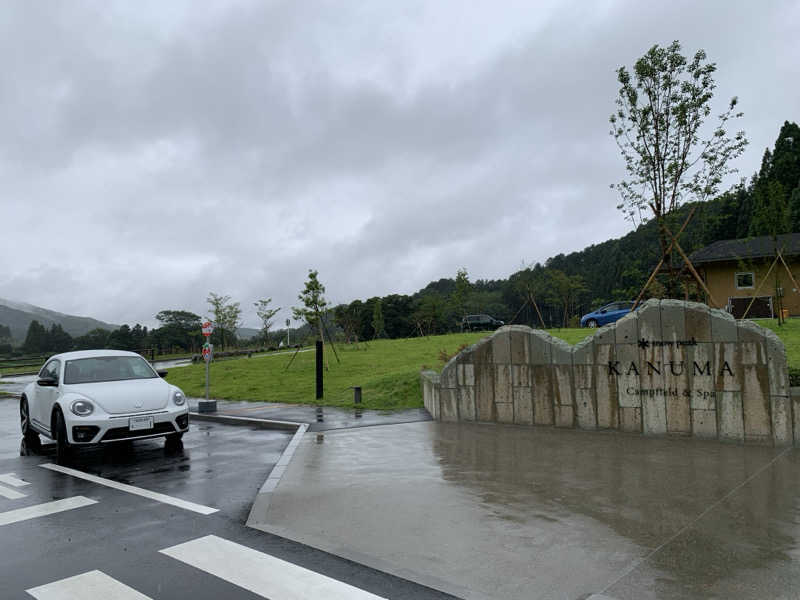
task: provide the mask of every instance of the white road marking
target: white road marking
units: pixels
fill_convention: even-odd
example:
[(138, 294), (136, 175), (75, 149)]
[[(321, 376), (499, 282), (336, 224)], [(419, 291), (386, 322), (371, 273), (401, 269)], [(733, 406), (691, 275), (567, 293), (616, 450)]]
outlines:
[(25, 591), (38, 600), (152, 600), (151, 598), (126, 585), (98, 570), (94, 570), (83, 574), (67, 578), (34, 588)]
[(82, 472), (77, 470), (50, 463), (39, 465), (39, 466), (51, 470), (79, 478), (101, 485), (143, 497), (180, 508), (201, 514), (208, 515), (218, 512), (218, 509), (183, 500), (134, 486), (117, 482), (112, 480)]
[(11, 500), (18, 499), (26, 497), (26, 494), (21, 493), (11, 488), (0, 485), (0, 496), (4, 497)]
[(342, 582), (247, 547), (213, 535), (210, 535), (165, 549), (160, 552), (270, 600), (385, 600), (378, 596)]
[(14, 473), (8, 473), (0, 475), (0, 483), (1, 483), (15, 487), (22, 487), (30, 485), (30, 483), (21, 479), (17, 478)]
[(97, 501), (81, 496), (75, 496), (68, 498), (44, 503), (8, 511), (0, 513), (0, 526), (2, 526), (26, 520), (79, 508), (97, 503)]

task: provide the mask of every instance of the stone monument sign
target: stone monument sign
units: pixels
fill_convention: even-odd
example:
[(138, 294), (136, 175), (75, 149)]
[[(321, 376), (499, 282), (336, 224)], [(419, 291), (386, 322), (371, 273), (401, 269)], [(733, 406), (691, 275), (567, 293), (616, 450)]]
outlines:
[(506, 326), (450, 359), (440, 375), (428, 370), (422, 374), (424, 404), (435, 419), (446, 421), (474, 421), (596, 429), (616, 429), (648, 435), (679, 435), (751, 443), (783, 445), (800, 444), (800, 397), (791, 404), (785, 348), (776, 334), (749, 321), (736, 321), (727, 313), (701, 304), (676, 300), (649, 300), (636, 310), (573, 347), (542, 331), (516, 325)]

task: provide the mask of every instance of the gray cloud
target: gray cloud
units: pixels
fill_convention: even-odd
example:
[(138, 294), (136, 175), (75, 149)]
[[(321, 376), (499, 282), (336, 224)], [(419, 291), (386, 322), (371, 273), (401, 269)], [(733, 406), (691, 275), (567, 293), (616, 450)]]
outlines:
[(576, 3), (453, 3), (215, 2), (137, 3), (82, 2), (46, 4), (19, 1), (0, 7), (0, 132), (0, 296), (116, 322), (151, 322), (159, 309), (181, 306), (203, 314), (208, 290), (230, 294), (249, 308), (260, 297), (272, 296), (280, 307), (293, 305), (308, 268), (318, 268), (333, 301), (394, 292), (407, 293), (465, 266), (473, 278), (504, 278), (525, 262), (541, 260), (628, 232), (608, 184), (622, 177), (622, 163), (606, 129), (617, 87), (613, 70), (641, 55), (650, 45), (680, 39), (688, 53), (702, 46), (718, 64), (719, 108), (734, 93), (740, 97), (751, 147), (737, 166), (749, 177), (785, 119), (797, 119), (800, 9), (793, 3), (675, 3), (647, 6), (632, 2)]

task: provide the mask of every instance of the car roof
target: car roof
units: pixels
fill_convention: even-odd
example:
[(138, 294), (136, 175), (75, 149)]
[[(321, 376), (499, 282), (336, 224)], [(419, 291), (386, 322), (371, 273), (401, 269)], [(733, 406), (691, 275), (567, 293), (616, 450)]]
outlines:
[(58, 359), (63, 361), (68, 360), (75, 360), (79, 359), (103, 357), (120, 356), (141, 356), (138, 354), (130, 351), (114, 350), (83, 350), (79, 351), (75, 351), (58, 354), (51, 357), (47, 360)]

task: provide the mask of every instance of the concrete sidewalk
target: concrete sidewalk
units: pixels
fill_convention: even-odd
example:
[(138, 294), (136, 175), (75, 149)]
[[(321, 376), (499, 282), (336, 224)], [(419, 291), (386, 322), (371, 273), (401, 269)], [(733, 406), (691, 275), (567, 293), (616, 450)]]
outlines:
[(595, 593), (618, 599), (667, 598), (792, 598), (800, 586), (800, 529), (796, 499), (800, 484), (798, 451), (727, 445), (689, 440), (649, 439), (617, 433), (595, 433), (512, 426), (421, 422), (326, 432), (322, 441), (315, 434), (306, 434), (263, 516), (260, 528), (465, 598), (523, 599), (544, 598), (578, 599)]

